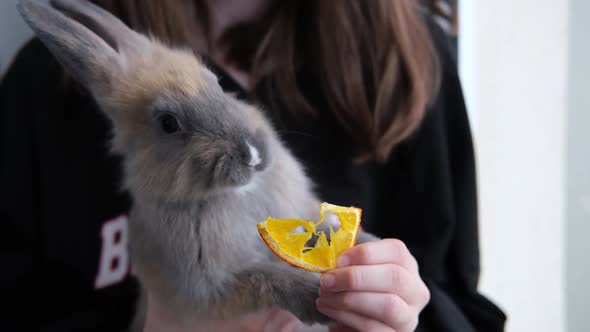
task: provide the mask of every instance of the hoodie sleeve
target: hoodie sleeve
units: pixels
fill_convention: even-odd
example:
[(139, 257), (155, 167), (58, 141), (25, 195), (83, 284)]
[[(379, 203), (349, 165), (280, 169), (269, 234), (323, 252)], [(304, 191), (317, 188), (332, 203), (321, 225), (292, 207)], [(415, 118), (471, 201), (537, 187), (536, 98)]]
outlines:
[(30, 51), (25, 47), (16, 57), (14, 62), (4, 75), (0, 84), (0, 217), (2, 230), (0, 234), (1, 261), (4, 267), (0, 279), (1, 294), (5, 303), (9, 303), (9, 312), (3, 315), (3, 327), (11, 330), (8, 326), (21, 329), (28, 324), (33, 324), (30, 317), (39, 315), (38, 299), (41, 293), (39, 280), (40, 270), (40, 260), (42, 205), (39, 195), (38, 166), (36, 159), (35, 118), (32, 112), (39, 88), (48, 89), (37, 85), (47, 73), (39, 70), (42, 65), (29, 56)]
[[(35, 331), (121, 331), (131, 316), (132, 304), (135, 288), (132, 280), (128, 277), (116, 285), (100, 289), (93, 288), (93, 280), (98, 264), (101, 225), (97, 220), (106, 220), (126, 207), (114, 194), (110, 184), (116, 180), (108, 170), (116, 168), (101, 154), (103, 142), (100, 123), (94, 116), (96, 112), (89, 99), (72, 88), (66, 88), (63, 71), (39, 40), (33, 39), (22, 48), (0, 82), (0, 228), (0, 260), (3, 266), (0, 276), (0, 293), (8, 311), (3, 312), (1, 322), (2, 330)], [(100, 132), (99, 139), (94, 139), (95, 132)]]

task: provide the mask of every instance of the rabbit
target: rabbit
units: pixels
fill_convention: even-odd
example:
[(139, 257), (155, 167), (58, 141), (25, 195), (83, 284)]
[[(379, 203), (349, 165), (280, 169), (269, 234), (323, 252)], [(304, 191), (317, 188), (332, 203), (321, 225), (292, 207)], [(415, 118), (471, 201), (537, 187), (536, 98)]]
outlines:
[[(215, 75), (190, 50), (170, 47), (152, 37), (135, 32), (108, 12), (84, 0), (19, 0), (18, 10), (30, 27), (69, 74), (85, 87), (112, 124), (111, 152), (122, 156), (124, 177), (121, 189), (129, 192), (134, 202), (128, 216), (132, 269), (143, 287), (149, 289), (164, 307), (180, 321), (208, 319), (224, 319), (274, 306), (288, 310), (305, 323), (326, 323), (331, 321), (314, 307), (319, 287), (319, 275), (289, 265), (279, 260), (265, 245), (255, 225), (268, 217), (318, 220), (320, 202), (303, 168), (283, 143), (260, 108), (236, 99), (222, 90)], [(375, 240), (374, 235), (362, 231), (357, 242)]]

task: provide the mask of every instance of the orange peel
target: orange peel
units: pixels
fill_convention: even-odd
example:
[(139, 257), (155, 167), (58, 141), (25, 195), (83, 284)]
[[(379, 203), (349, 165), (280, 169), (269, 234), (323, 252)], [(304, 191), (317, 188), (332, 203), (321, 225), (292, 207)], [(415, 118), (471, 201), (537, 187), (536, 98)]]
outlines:
[[(360, 229), (362, 210), (356, 207), (345, 207), (324, 202), (320, 204), (320, 220), (316, 222), (296, 219), (278, 219), (270, 217), (257, 225), (259, 233), (267, 246), (280, 258), (291, 265), (315, 272), (323, 272), (328, 271), (336, 267), (336, 260), (342, 252), (354, 246)], [(326, 217), (328, 213), (336, 215), (340, 224), (336, 232), (331, 224), (324, 227), (329, 233), (329, 239), (325, 231), (318, 230), (319, 226), (326, 221)], [(315, 237), (315, 243), (311, 246), (306, 245)]]

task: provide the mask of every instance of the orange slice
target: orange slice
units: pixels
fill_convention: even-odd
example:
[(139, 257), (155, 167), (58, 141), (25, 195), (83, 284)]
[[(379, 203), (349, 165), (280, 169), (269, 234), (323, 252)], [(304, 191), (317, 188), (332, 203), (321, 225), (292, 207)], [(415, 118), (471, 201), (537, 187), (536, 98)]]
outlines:
[[(316, 222), (293, 219), (277, 219), (270, 217), (265, 221), (256, 225), (260, 235), (268, 247), (280, 258), (290, 264), (314, 272), (324, 272), (335, 268), (338, 256), (345, 250), (354, 246), (360, 227), (362, 209), (358, 208), (339, 206), (323, 202), (320, 206), (320, 221)], [(315, 240), (314, 246), (309, 246), (310, 240)], [(339, 226), (335, 232), (335, 227), (338, 222)]]

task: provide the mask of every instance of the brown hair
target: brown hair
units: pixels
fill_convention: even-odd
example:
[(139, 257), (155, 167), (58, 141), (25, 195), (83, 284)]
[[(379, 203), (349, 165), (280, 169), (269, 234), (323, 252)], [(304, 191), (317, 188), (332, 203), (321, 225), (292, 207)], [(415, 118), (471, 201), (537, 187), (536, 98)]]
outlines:
[[(251, 54), (241, 64), (255, 79), (266, 78), (283, 99), (288, 101), (285, 106), (292, 112), (317, 112), (311, 101), (302, 94), (296, 74), (304, 63), (325, 96), (329, 110), (358, 146), (360, 157), (385, 160), (394, 146), (416, 131), (435, 92), (438, 73), (435, 53), (428, 31), (415, 0), (341, 0), (335, 1), (291, 0), (274, 2), (272, 13), (264, 24), (263, 39), (255, 28), (257, 43), (249, 50)], [(196, 15), (206, 13), (203, 4), (195, 0), (92, 0), (112, 12), (136, 30), (150, 34), (174, 46), (191, 46), (193, 32), (207, 20), (206, 15)], [(243, 36), (232, 40), (249, 40)], [(242, 35), (248, 29), (240, 29)]]

